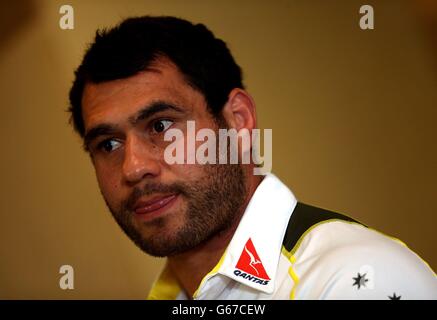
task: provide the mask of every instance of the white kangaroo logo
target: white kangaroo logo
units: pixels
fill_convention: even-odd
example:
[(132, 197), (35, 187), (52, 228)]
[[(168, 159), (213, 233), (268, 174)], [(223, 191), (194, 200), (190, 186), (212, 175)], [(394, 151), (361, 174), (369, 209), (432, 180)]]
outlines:
[(249, 264), (255, 271), (258, 276), (259, 274), (258, 270), (254, 267), (254, 265), (262, 263), (260, 262), (262, 261), (255, 259), (255, 258), (253, 254), (248, 250), (246, 246), (244, 248), (247, 253), (248, 254), (250, 258), (250, 262)]

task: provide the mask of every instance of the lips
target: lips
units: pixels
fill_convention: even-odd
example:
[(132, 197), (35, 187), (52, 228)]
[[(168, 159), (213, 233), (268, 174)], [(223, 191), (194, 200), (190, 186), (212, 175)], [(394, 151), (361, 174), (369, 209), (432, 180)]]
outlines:
[(141, 200), (137, 201), (134, 207), (134, 211), (135, 213), (140, 215), (149, 214), (160, 211), (170, 204), (176, 199), (177, 195), (178, 194), (171, 194), (169, 195), (163, 195), (155, 197), (146, 201), (145, 200)]

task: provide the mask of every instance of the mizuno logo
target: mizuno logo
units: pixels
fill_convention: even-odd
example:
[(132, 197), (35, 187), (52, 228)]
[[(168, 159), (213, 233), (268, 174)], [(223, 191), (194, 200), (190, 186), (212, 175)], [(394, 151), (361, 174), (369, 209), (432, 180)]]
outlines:
[(266, 272), (254, 246), (251, 239), (249, 238), (245, 245), (240, 257), (236, 265), (236, 270), (234, 270), (234, 274), (238, 276), (242, 277), (247, 280), (263, 285), (267, 285), (270, 279)]

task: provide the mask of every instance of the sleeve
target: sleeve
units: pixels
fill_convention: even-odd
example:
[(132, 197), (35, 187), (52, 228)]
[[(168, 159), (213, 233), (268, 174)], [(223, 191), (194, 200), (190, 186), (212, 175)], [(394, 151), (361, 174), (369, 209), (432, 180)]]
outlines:
[(341, 245), (320, 258), (318, 269), (322, 281), (319, 299), (350, 299), (395, 300), (418, 299), (437, 299), (437, 279), (435, 274), (425, 261), (412, 251), (404, 244), (398, 240), (390, 238), (372, 230), (365, 228), (368, 234), (359, 241)]

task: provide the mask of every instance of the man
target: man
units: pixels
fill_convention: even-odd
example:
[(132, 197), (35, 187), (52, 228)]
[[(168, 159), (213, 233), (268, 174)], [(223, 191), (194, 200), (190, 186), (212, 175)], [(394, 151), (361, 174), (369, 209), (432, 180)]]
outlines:
[[(254, 175), (255, 163), (221, 164), (217, 163), (169, 164), (165, 156), (171, 143), (164, 135), (172, 129), (178, 129), (188, 136), (188, 122), (194, 121), (197, 130), (208, 128), (216, 132), (224, 128), (252, 132), (256, 127), (255, 103), (244, 89), (240, 70), (224, 42), (216, 38), (205, 26), (172, 17), (150, 17), (129, 18), (115, 28), (98, 33), (78, 69), (70, 94), (72, 120), (76, 130), (83, 138), (85, 148), (90, 154), (102, 194), (114, 218), (124, 231), (143, 251), (154, 256), (168, 257), (166, 266), (148, 296), (153, 299), (437, 299), (437, 283), (433, 271), (417, 256), (398, 240), (391, 239), (343, 215), (299, 203), (289, 189), (273, 174)], [(245, 151), (240, 139), (238, 153), (240, 159)], [(186, 151), (188, 142), (179, 139)], [(201, 142), (196, 140), (195, 147), (199, 148)]]

